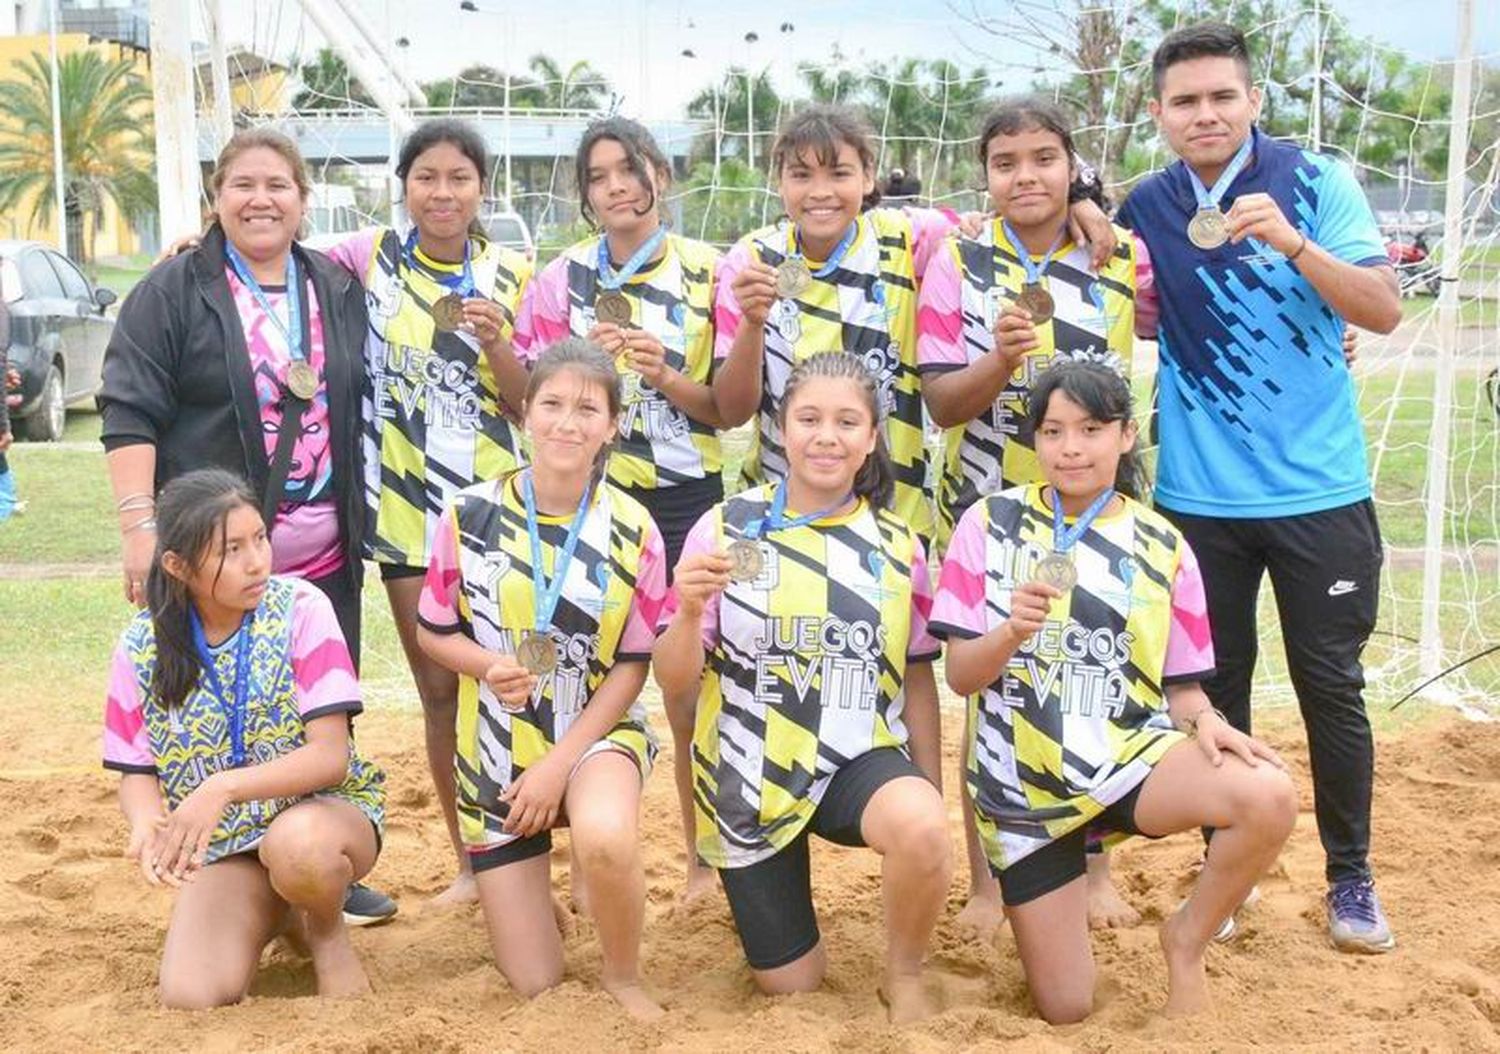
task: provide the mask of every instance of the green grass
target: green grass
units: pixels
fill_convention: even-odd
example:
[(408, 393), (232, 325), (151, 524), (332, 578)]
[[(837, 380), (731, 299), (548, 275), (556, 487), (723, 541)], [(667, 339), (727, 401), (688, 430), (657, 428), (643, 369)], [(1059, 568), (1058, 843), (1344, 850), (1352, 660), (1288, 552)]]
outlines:
[(27, 512), (0, 524), (0, 563), (112, 562), (119, 558), (118, 527), (102, 449), (92, 450), (54, 449), (45, 444), (15, 444), (9, 456), (19, 498), (27, 503)]
[(130, 257), (113, 259), (109, 264), (98, 263), (88, 268), (95, 284), (110, 289), (123, 299), (150, 267), (152, 259), (147, 253)]
[[(1500, 299), (1468, 297), (1460, 300), (1459, 325), (1465, 328), (1493, 329), (1500, 326)], [(1436, 297), (1418, 295), (1401, 299), (1403, 320), (1410, 321), (1431, 313), (1435, 321)]]

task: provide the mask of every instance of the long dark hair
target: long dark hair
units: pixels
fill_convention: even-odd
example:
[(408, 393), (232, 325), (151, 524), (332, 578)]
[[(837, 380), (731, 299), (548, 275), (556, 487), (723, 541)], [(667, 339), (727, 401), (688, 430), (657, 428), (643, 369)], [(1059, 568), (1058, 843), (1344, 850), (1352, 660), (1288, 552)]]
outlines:
[(867, 119), (854, 108), (832, 104), (815, 104), (800, 110), (784, 122), (773, 144), (771, 155), (771, 170), (778, 178), (785, 167), (798, 159), (807, 150), (820, 164), (830, 168), (837, 159), (840, 144), (847, 144), (855, 149), (865, 172), (872, 177), (872, 190), (863, 198), (862, 211), (875, 207), (882, 200), (878, 182), (873, 180), (876, 162), (873, 131)]
[[(548, 347), (539, 357), (531, 370), (523, 402), (523, 416), (544, 383), (563, 371), (575, 371), (587, 383), (596, 384), (604, 390), (612, 420), (618, 420), (623, 408), (622, 384), (614, 360), (596, 344), (582, 338), (567, 337)], [(591, 482), (596, 485), (603, 479), (609, 455), (614, 446), (613, 441), (602, 447), (596, 456)]]
[[(1129, 384), (1119, 372), (1104, 363), (1092, 360), (1060, 357), (1035, 380), (1029, 398), (1029, 422), (1034, 433), (1040, 429), (1053, 394), (1060, 391), (1085, 410), (1091, 418), (1102, 423), (1121, 422), (1123, 426), (1134, 421), (1133, 399)], [(1144, 493), (1146, 478), (1134, 449), (1122, 454), (1117, 469), (1115, 487), (1117, 492), (1138, 500)]]
[(876, 380), (858, 356), (844, 351), (826, 351), (813, 354), (796, 365), (788, 378), (778, 409), (778, 423), (784, 435), (788, 411), (798, 391), (807, 381), (817, 378), (850, 380), (856, 383), (864, 397), (876, 431), (876, 444), (857, 472), (853, 484), (855, 494), (865, 498), (876, 508), (889, 508), (894, 495), (895, 477), (883, 432), (879, 393)]
[[(475, 165), (481, 187), (487, 188), (489, 170), (487, 149), (482, 135), (471, 123), (455, 118), (435, 118), (423, 122), (405, 138), (401, 146), (395, 171), (405, 196), (407, 179), (416, 160), (425, 152), (435, 146), (446, 143), (454, 146)], [(485, 232), (476, 215), (469, 228), (471, 234), (483, 237)]]
[[(257, 510), (256, 499), (242, 478), (221, 468), (191, 471), (169, 482), (162, 490), (156, 506), (157, 541), (154, 559), (147, 578), (147, 599), (153, 625), (157, 656), (151, 691), (168, 708), (180, 705), (197, 684), (202, 667), (191, 631), (192, 600), (186, 583), (167, 572), (162, 559), (170, 551), (193, 569), (207, 559), (216, 538), (223, 546), (229, 514), (243, 505)], [(222, 571), (222, 554), (215, 577)]]
[(588, 176), (592, 149), (600, 140), (616, 141), (625, 153), (629, 169), (649, 195), (651, 199), (639, 214), (645, 216), (657, 208), (657, 191), (652, 189), (651, 174), (655, 173), (659, 185), (657, 190), (665, 190), (672, 177), (671, 164), (648, 130), (638, 122), (622, 116), (614, 116), (593, 122), (586, 128), (575, 155), (575, 179), (580, 201), (580, 212), (585, 220), (595, 227), (600, 225), (588, 199)]

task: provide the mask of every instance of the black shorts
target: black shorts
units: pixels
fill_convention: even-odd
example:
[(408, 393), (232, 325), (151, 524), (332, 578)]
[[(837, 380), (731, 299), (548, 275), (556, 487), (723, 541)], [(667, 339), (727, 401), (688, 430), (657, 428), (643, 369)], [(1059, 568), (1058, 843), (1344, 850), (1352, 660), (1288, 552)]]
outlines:
[(991, 868), (999, 883), (1004, 903), (1008, 906), (1021, 905), (1054, 891), (1085, 874), (1090, 839), (1106, 833), (1143, 834), (1135, 823), (1136, 802), (1144, 785), (1144, 780), (1089, 823), (1055, 840), (1002, 870)]
[(377, 562), (380, 577), (382, 581), (388, 581), (425, 576), (427, 568), (420, 565), (411, 565)]
[(672, 579), (688, 533), (705, 512), (724, 500), (723, 476), (716, 474), (703, 479), (667, 487), (646, 488), (640, 487), (625, 488), (625, 492), (638, 501), (648, 510), (663, 538), (669, 584)]
[(776, 855), (746, 867), (721, 869), (719, 873), (747, 961), (756, 970), (769, 970), (792, 963), (814, 949), (820, 938), (811, 892), (809, 832), (842, 846), (864, 847), (860, 822), (866, 807), (878, 789), (892, 780), (908, 776), (927, 778), (905, 754), (897, 748), (879, 748), (864, 754), (843, 766), (831, 779), (823, 797), (804, 830)]
[(471, 868), (475, 874), (549, 853), (552, 847), (551, 829), (524, 838), (520, 838), (496, 847), (468, 854)]

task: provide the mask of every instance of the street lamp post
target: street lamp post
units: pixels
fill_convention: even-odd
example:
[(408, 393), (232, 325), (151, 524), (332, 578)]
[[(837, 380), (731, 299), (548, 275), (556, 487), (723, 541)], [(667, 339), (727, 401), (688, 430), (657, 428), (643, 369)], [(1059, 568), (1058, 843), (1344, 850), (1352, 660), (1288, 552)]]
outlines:
[(56, 0), (49, 0), (50, 24), (50, 50), (52, 127), (57, 241), (60, 253), (68, 256), (67, 220), (66, 216), (64, 160), (63, 153), (58, 47), (58, 12)]

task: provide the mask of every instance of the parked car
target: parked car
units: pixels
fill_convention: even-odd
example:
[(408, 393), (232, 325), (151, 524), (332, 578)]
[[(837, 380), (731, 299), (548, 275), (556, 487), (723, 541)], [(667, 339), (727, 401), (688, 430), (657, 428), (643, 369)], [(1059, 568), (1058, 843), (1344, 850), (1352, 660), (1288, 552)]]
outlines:
[(530, 260), (535, 261), (536, 254), (535, 245), (530, 231), (524, 219), (517, 212), (506, 210), (493, 211), (485, 213), (481, 221), (489, 240), (522, 253)]
[(11, 315), (11, 343), (8, 362), (20, 374), (20, 389), (6, 393), (16, 437), (50, 442), (62, 438), (66, 405), (95, 394), (101, 385), (102, 360), (115, 324), (105, 310), (118, 299), (111, 289), (94, 287), (71, 261), (37, 242), (0, 240), (0, 288)]

